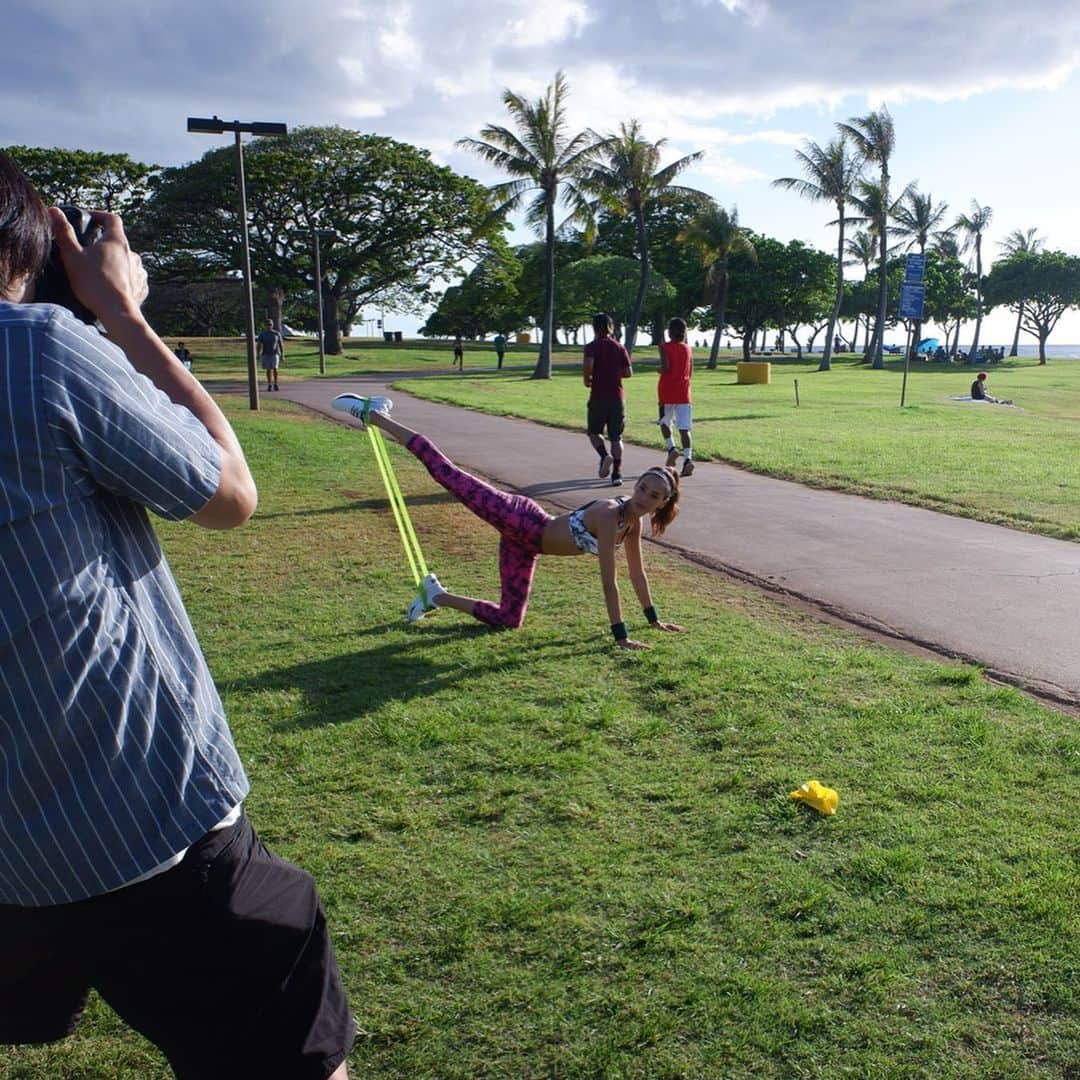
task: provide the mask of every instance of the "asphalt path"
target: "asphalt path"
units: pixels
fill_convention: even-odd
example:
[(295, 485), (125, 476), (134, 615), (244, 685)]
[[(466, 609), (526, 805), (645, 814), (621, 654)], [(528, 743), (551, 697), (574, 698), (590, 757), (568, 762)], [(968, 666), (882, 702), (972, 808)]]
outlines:
[[(1070, 707), (1080, 706), (1080, 545), (895, 503), (811, 488), (716, 463), (698, 462), (693, 476), (684, 481), (681, 514), (661, 543), (707, 565), (794, 599), (869, 632), (982, 665), (988, 674)], [(527, 493), (556, 513), (615, 490), (596, 476), (597, 459), (584, 434), (428, 402), (387, 388), (387, 377), (310, 380), (283, 385), (280, 395), (352, 425), (354, 421), (329, 407), (338, 393), (387, 394), (394, 399), (397, 419), (431, 437), (453, 460), (507, 488)], [(658, 436), (656, 449), (627, 445), (623, 468), (628, 479), (664, 459)]]

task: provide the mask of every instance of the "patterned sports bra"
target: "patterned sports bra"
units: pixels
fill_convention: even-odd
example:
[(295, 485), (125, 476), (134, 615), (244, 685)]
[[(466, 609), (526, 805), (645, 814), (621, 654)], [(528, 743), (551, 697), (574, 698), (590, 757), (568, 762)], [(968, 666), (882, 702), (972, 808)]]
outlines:
[[(598, 555), (598, 542), (596, 536), (589, 531), (584, 522), (585, 511), (598, 500), (593, 500), (569, 514), (568, 522), (572, 539), (582, 553)], [(627, 497), (619, 497), (619, 518), (616, 536), (616, 547), (621, 545), (628, 529), (624, 525), (624, 514)]]

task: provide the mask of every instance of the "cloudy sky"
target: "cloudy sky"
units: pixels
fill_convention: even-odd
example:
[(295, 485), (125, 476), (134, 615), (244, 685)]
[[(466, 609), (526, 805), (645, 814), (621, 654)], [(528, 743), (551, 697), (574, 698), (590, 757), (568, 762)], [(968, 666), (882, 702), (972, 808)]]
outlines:
[[(110, 0), (95, 6), (76, 0), (9, 0), (5, 7), (6, 58), (0, 77), (0, 142), (124, 151), (143, 161), (174, 165), (200, 156), (214, 139), (185, 133), (187, 115), (351, 126), (428, 147), (437, 159), (489, 183), (497, 178), (454, 142), (505, 116), (499, 96), (506, 87), (534, 97), (561, 67), (569, 79), (571, 125), (606, 131), (635, 116), (651, 139), (667, 138), (671, 157), (705, 149), (705, 160), (684, 179), (738, 210), (743, 224), (781, 239), (798, 238), (830, 250), (829, 211), (770, 186), (775, 177), (798, 174), (792, 150), (805, 138), (826, 142), (835, 123), (887, 102), (898, 132), (893, 182), (915, 181), (959, 214), (975, 199), (995, 210), (989, 252), (1012, 229), (1036, 227), (1049, 246), (1080, 254), (1080, 139), (1080, 5), (1074, 0), (989, 0), (443, 0), (239, 0), (213, 5), (201, 0)], [(1072, 314), (1051, 341), (1080, 343), (1080, 316)], [(1010, 319), (995, 315), (988, 323), (989, 340), (1005, 343)]]

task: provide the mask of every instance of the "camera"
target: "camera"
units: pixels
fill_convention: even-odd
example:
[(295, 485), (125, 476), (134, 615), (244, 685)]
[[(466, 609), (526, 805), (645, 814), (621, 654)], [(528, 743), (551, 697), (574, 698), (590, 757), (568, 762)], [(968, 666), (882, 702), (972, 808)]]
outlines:
[[(35, 285), (34, 302), (51, 303), (65, 307), (83, 322), (93, 325), (97, 322), (97, 317), (76, 298), (67, 277), (59, 252), (53, 242), (48, 259)], [(80, 245), (85, 247), (97, 242), (102, 237), (102, 227), (93, 222), (89, 212), (73, 205), (63, 205), (59, 207), (72, 226)]]

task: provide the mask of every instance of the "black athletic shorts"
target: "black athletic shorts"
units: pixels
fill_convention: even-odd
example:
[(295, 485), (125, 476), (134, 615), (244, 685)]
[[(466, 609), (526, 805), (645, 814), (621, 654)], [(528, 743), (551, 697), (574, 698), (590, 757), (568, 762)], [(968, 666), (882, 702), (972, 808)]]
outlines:
[(209, 833), (190, 848), (181, 864), (148, 880), (89, 900), (44, 908), (0, 906), (0, 1044), (55, 1042), (73, 1030), (93, 987), (124, 1020), (160, 1048), (181, 1080), (208, 1080), (239, 1076), (326, 1079), (346, 1057), (356, 1035), (312, 876), (266, 850), (244, 814), (233, 826)]
[(609, 440), (619, 440), (623, 434), (625, 423), (625, 401), (619, 398), (590, 399), (587, 408), (588, 435), (602, 435), (606, 427)]

